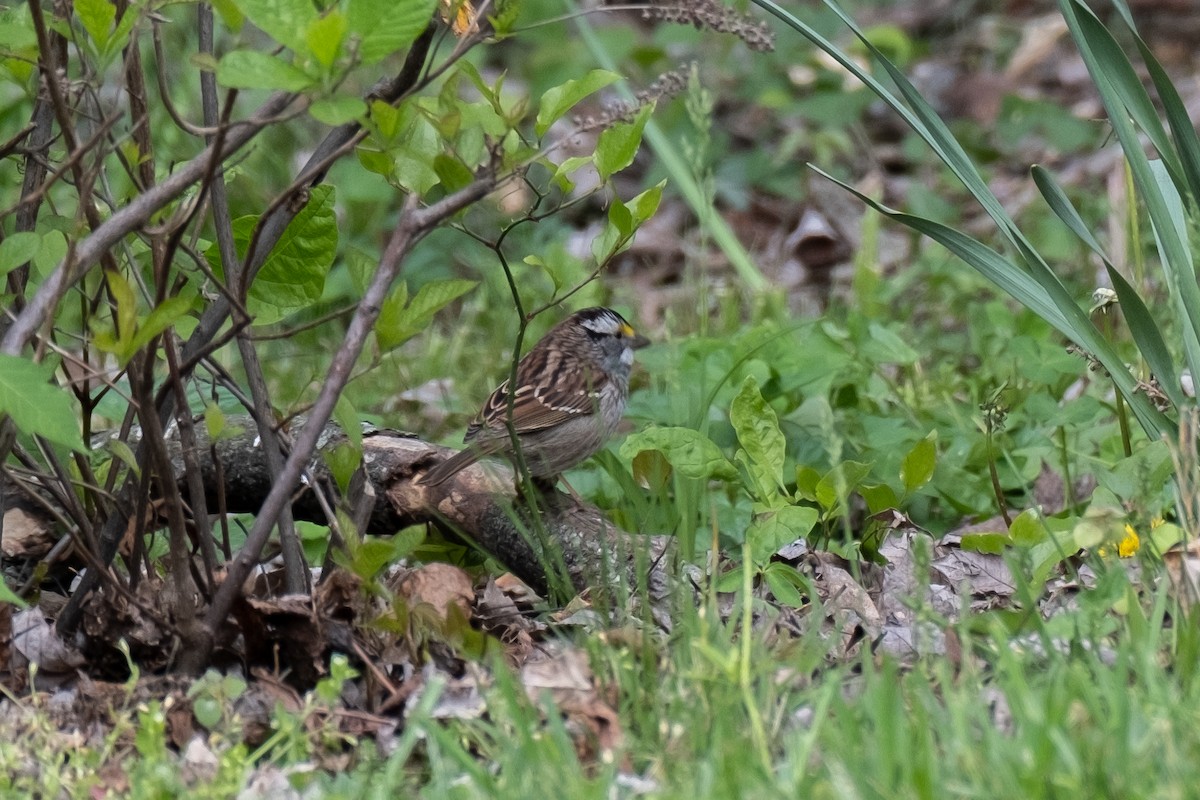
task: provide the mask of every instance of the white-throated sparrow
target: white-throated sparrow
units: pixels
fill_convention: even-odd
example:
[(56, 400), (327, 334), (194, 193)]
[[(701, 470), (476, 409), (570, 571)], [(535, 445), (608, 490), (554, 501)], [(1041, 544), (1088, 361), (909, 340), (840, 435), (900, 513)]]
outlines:
[[(635, 332), (628, 322), (612, 309), (596, 307), (576, 312), (549, 331), (518, 363), (511, 419), (524, 461), (532, 478), (552, 479), (596, 453), (614, 433), (625, 408), (634, 351), (650, 342)], [(509, 385), (507, 380), (493, 392), (466, 432), (467, 448), (427, 472), (419, 481), (427, 485), (440, 484), (482, 457), (493, 454), (514, 454), (507, 424), (509, 417)]]

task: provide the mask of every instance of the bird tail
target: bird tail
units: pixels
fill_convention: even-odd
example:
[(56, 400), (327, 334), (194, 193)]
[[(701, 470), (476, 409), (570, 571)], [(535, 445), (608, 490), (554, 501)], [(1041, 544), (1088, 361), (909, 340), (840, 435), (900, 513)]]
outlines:
[(477, 462), (485, 454), (474, 447), (469, 446), (448, 459), (435, 466), (415, 481), (421, 485), (434, 486), (441, 484), (455, 475), (463, 469)]

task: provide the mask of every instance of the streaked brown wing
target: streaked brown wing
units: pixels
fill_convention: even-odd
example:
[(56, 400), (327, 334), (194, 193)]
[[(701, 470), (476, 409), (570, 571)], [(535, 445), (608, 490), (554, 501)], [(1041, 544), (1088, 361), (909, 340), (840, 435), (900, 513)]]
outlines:
[[(580, 388), (566, 391), (545, 388), (537, 392), (527, 385), (517, 391), (513, 408), (513, 420), (517, 432), (530, 432), (553, 427), (575, 417), (593, 413), (597, 402), (597, 394)], [(505, 428), (508, 412), (508, 400), (507, 383), (491, 394), (480, 415), (468, 430), (468, 439), (474, 438), (481, 428), (500, 430)]]
[[(513, 410), (513, 420), (517, 432), (529, 432), (547, 429), (577, 417), (595, 413), (603, 377), (598, 381), (584, 380), (582, 375), (575, 373), (571, 378), (534, 389), (529, 383), (523, 383), (516, 393)], [(507, 420), (508, 386), (507, 382), (496, 389), (488, 399), (479, 416), (468, 430), (468, 440), (473, 439), (480, 429), (503, 430)]]

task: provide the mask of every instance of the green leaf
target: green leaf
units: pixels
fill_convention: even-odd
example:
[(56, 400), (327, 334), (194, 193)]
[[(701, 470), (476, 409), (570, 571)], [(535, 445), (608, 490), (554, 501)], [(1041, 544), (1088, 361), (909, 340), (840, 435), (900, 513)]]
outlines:
[(863, 354), (876, 363), (901, 364), (911, 364), (916, 363), (920, 355), (916, 350), (907, 344), (901, 336), (889, 329), (875, 322), (871, 322), (868, 327), (869, 337), (862, 346)]
[(1045, 542), (1049, 535), (1039, 513), (1036, 509), (1030, 508), (1020, 513), (1011, 523), (1008, 534), (1013, 544), (1020, 547), (1031, 547)]
[(215, 404), (210, 404), (205, 407), (204, 418), (206, 429), (210, 442), (214, 443), (234, 438), (241, 433), (241, 428), (237, 426), (231, 428), (223, 411)]
[(361, 542), (354, 550), (349, 567), (354, 574), (364, 579), (373, 578), (396, 559), (395, 554), (396, 550), (392, 541), (374, 537), (370, 537)]
[(16, 356), (0, 354), (0, 414), (7, 414), (17, 429), (27, 434), (40, 436), (50, 441), (81, 452), (86, 450), (78, 429), (78, 416), (73, 408), (66, 391), (51, 383), (53, 369)]
[(192, 705), (192, 712), (197, 722), (204, 727), (211, 730), (219, 723), (222, 717), (222, 704), (215, 698), (209, 695), (194, 698)]
[(258, 51), (236, 50), (225, 55), (218, 64), (217, 73), (217, 81), (226, 87), (242, 89), (275, 89), (290, 92), (299, 92), (314, 84), (315, 79), (296, 67), (279, 58)]
[[(334, 212), (334, 191), (327, 183), (312, 188), (307, 205), (290, 223), (275, 247), (267, 257), (249, 290), (249, 308), (258, 326), (274, 323), (293, 311), (310, 305), (322, 296), (325, 280), (337, 250), (338, 234)], [(243, 259), (257, 221), (257, 217), (240, 217), (233, 222), (234, 234), (239, 254)], [(220, 256), (215, 243), (206, 253), (211, 263), (220, 265)]]
[(936, 463), (936, 430), (918, 442), (905, 456), (901, 464), (900, 477), (908, 493), (912, 493), (923, 486), (932, 478)]
[(129, 340), (132, 336), (136, 325), (137, 315), (137, 299), (132, 287), (122, 274), (115, 271), (106, 271), (105, 276), (109, 291), (117, 306), (116, 315), (116, 323), (122, 340)]
[(705, 480), (714, 479), (733, 481), (738, 477), (738, 470), (721, 452), (717, 445), (695, 430), (679, 427), (652, 427), (632, 434), (622, 443), (619, 453), (624, 460), (632, 460), (638, 453), (648, 450), (661, 452), (674, 469), (686, 477)]
[(320, 64), (327, 69), (331, 68), (339, 55), (348, 27), (346, 16), (339, 11), (334, 9), (310, 23), (305, 35), (305, 40), (309, 51)]
[(392, 538), (394, 558), (398, 560), (407, 557), (417, 549), (424, 541), (426, 537), (426, 527), (422, 525), (414, 525), (398, 531)]
[(123, 463), (134, 475), (140, 479), (141, 475), (141, 469), (134, 452), (130, 446), (124, 441), (117, 438), (110, 438), (105, 441), (104, 448), (110, 451), (113, 455), (113, 457)]
[(323, 450), (321, 455), (336, 483), (340, 492), (344, 493), (348, 491), (349, 485), (354, 473), (362, 462), (362, 450), (345, 440)]
[(73, 4), (76, 14), (87, 33), (96, 44), (98, 50), (104, 51), (107, 47), (116, 18), (116, 9), (114, 4), (108, 0), (76, 0)]
[(586, 165), (592, 164), (594, 159), (593, 155), (575, 156), (564, 159), (557, 167), (552, 179), (557, 180), (561, 179), (565, 181), (565, 177)]
[(437, 0), (350, 0), (347, 10), (347, 17), (350, 32), (359, 38), (358, 55), (362, 63), (370, 65), (410, 45), (431, 22)]
[(817, 502), (827, 511), (840, 508), (851, 493), (857, 490), (862, 480), (870, 474), (872, 464), (852, 461), (845, 461), (838, 464), (822, 477), (815, 489)]
[(376, 324), (376, 335), (380, 348), (385, 351), (393, 349), (424, 330), (438, 311), (476, 286), (478, 282), (458, 279), (429, 282), (423, 286), (407, 305), (403, 305), (403, 295), (399, 302), (385, 303)]
[(624, 205), (631, 213), (635, 229), (646, 222), (656, 213), (661, 201), (663, 190), (666, 184), (665, 178), (654, 186), (638, 194)]
[(28, 608), (28, 604), (23, 599), (10, 589), (4, 579), (0, 576), (0, 603), (8, 603), (22, 609)]
[(33, 232), (19, 232), (8, 236), (0, 245), (0, 277), (34, 259), (41, 247), (41, 236)]
[(643, 130), (653, 109), (652, 104), (641, 108), (634, 120), (629, 123), (619, 123), (604, 130), (599, 136), (595, 156), (595, 165), (602, 181), (606, 181), (614, 174), (630, 165), (637, 153), (641, 143)]
[(362, 118), (366, 112), (366, 106), (360, 98), (339, 96), (319, 99), (313, 102), (308, 109), (309, 114), (315, 119), (327, 125), (336, 127)]
[(739, 591), (743, 583), (743, 577), (746, 566), (738, 566), (722, 574), (717, 578), (714, 587), (717, 592), (726, 593)]
[(245, 21), (245, 16), (237, 6), (235, 0), (213, 0), (212, 4), (214, 8), (220, 16), (223, 24), (233, 32), (236, 33), (240, 31)]
[(304, 53), (306, 49), (305, 34), (317, 17), (316, 5), (308, 0), (234, 0), (234, 5), (256, 26), (280, 43), (297, 53)]
[(786, 506), (775, 511), (764, 513), (753, 521), (746, 532), (746, 539), (750, 546), (752, 559), (756, 565), (763, 564), (781, 547), (808, 535), (819, 518), (820, 512), (815, 508), (803, 506)]
[(992, 554), (1001, 554), (1013, 543), (1007, 534), (1000, 532), (981, 532), (961, 535), (960, 549), (976, 552)]
[(774, 562), (767, 565), (762, 574), (768, 586), (777, 600), (786, 605), (799, 609), (805, 605), (805, 597), (800, 593), (797, 583), (804, 578), (790, 565), (780, 562)]
[(51, 230), (43, 233), (41, 246), (33, 262), (37, 274), (42, 277), (49, 275), (65, 257), (68, 249), (67, 240), (63, 233), (57, 230)]
[(627, 237), (633, 234), (634, 229), (633, 216), (629, 209), (623, 203), (615, 202), (610, 205), (608, 216), (608, 221), (615, 229), (621, 237)]
[(461, 159), (448, 153), (440, 153), (435, 157), (433, 167), (435, 172), (438, 176), (441, 184), (449, 192), (453, 192), (470, 184), (474, 179), (474, 173)]
[(817, 491), (822, 475), (817, 470), (809, 466), (797, 464), (796, 469), (796, 483), (797, 487), (796, 500), (818, 501)]
[(362, 423), (355, 407), (346, 395), (342, 394), (336, 403), (333, 415), (336, 422), (352, 446), (361, 450), (363, 441), (362, 428)]
[(753, 377), (747, 376), (731, 404), (730, 419), (741, 446), (748, 457), (747, 468), (755, 484), (755, 497), (763, 503), (775, 498), (783, 488), (782, 479), (786, 442), (780, 429), (775, 411), (763, 398)]
[(570, 80), (543, 93), (540, 104), (535, 126), (535, 132), (538, 137), (544, 136), (551, 126), (584, 98), (604, 87), (620, 80), (621, 76), (616, 73), (604, 70), (593, 70), (582, 78)]
[(392, 176), (401, 187), (422, 195), (437, 184), (440, 179), (432, 165), (443, 149), (443, 141), (437, 129), (415, 103), (407, 103), (402, 106), (399, 121), (399, 143), (388, 150), (393, 160)]
[(193, 301), (191, 297), (183, 296), (176, 296), (167, 298), (152, 310), (146, 318), (138, 325), (130, 343), (131, 350), (128, 354), (129, 358), (135, 352), (149, 343), (152, 338), (160, 334), (191, 310)]
[(1149, 535), (1149, 545), (1153, 548), (1152, 552), (1163, 554), (1172, 547), (1186, 542), (1190, 536), (1182, 528), (1173, 523), (1164, 523), (1152, 529)]
[(899, 499), (892, 487), (887, 484), (875, 484), (867, 485), (859, 485), (857, 491), (867, 504), (868, 511), (873, 515), (885, 510), (897, 508), (899, 504)]

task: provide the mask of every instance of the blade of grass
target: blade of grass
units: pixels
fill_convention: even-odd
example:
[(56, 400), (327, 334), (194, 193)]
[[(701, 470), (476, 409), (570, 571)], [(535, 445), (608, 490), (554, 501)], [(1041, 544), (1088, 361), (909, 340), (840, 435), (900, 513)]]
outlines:
[(1113, 265), (1101, 246), (1053, 176), (1040, 166), (1033, 166), (1032, 173), (1035, 184), (1051, 209), (1103, 262), (1118, 297), (1123, 314), (1132, 336), (1146, 362), (1173, 404), (1180, 407), (1185, 401), (1173, 360), (1157, 323), (1136, 291)]
[[(1108, 78), (1111, 71), (1121, 72), (1109, 63), (1112, 51), (1108, 44), (1112, 37), (1090, 10), (1078, 0), (1059, 0), (1060, 9), (1108, 113), (1110, 122), (1126, 156), (1135, 183), (1153, 227), (1167, 283), (1180, 312), (1181, 332), (1188, 364), (1193, 374), (1200, 374), (1200, 342), (1196, 339), (1200, 326), (1200, 293), (1182, 220), (1182, 201), (1165, 166), (1160, 168), (1167, 174), (1167, 180), (1160, 180), (1144, 151), (1131, 117), (1142, 105), (1139, 99), (1133, 108), (1127, 106), (1122, 95)], [(1136, 91), (1131, 87), (1124, 87), (1127, 92), (1144, 93), (1139, 84)]]
[[(1024, 268), (1009, 261), (988, 259), (971, 265), (1009, 291), (1015, 287), (1014, 297), (1043, 317), (1098, 360), (1112, 376), (1147, 433), (1156, 438), (1173, 429), (1170, 421), (1149, 403), (1119, 357), (1043, 259), (1022, 233), (987, 186), (966, 153), (945, 124), (907, 79), (871, 42), (848, 15), (830, 0), (824, 2), (859, 39), (879, 65), (884, 68), (905, 102), (901, 102), (883, 85), (808, 25), (771, 0), (752, 0), (759, 6), (820, 47), (872, 90), (907, 121), (963, 183), (993, 220), (1024, 261)], [(965, 242), (970, 239), (930, 221), (889, 210), (892, 218), (918, 230), (926, 223), (960, 247), (972, 250)], [(1032, 290), (1025, 278), (1035, 279), (1041, 291)]]

